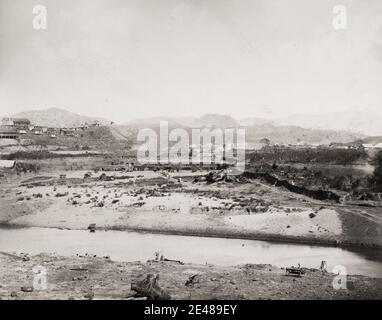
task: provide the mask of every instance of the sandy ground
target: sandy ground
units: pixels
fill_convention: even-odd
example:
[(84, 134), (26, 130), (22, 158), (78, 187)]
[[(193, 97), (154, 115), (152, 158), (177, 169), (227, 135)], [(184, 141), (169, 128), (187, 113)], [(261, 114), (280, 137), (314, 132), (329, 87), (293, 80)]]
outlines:
[(297, 212), (293, 212), (293, 208), (285, 208), (289, 211), (283, 210), (270, 210), (270, 212), (253, 215), (238, 215), (228, 217), (230, 223), (247, 230), (255, 230), (263, 232), (267, 232), (272, 234), (304, 236), (308, 236), (311, 234), (318, 236), (321, 232), (326, 237), (330, 237), (334, 238), (342, 234), (342, 226), (341, 221), (336, 211), (331, 209), (326, 209), (320, 210), (314, 218), (310, 218), (310, 214), (315, 212), (311, 209), (304, 210)]
[[(202, 183), (193, 183), (193, 176), (202, 173), (181, 172), (173, 173), (151, 172), (105, 173), (115, 179), (108, 181), (99, 180), (100, 173), (94, 174), (88, 179), (82, 179), (86, 171), (69, 171), (45, 175), (33, 176), (1, 184), (0, 197), (0, 223), (5, 223), (28, 226), (51, 227), (74, 229), (86, 229), (92, 222), (100, 229), (123, 229), (190, 234), (197, 234), (258, 239), (275, 239), (291, 241), (355, 244), (359, 245), (382, 246), (382, 210), (368, 208), (342, 207), (309, 199), (275, 187), (265, 185), (255, 181), (239, 184), (226, 183), (209, 185)], [(58, 179), (61, 173), (66, 173), (66, 179)]]
[[(170, 295), (171, 299), (382, 299), (382, 279), (377, 279), (360, 276), (348, 276), (346, 280), (346, 289), (333, 289), (333, 282), (335, 275), (308, 268), (304, 276), (300, 277), (286, 275), (285, 270), (269, 265), (245, 265), (229, 267), (220, 267), (209, 265), (184, 264), (180, 262), (168, 261), (149, 261), (145, 263), (137, 262), (124, 263), (114, 262), (104, 257), (71, 257), (67, 258), (50, 255), (39, 255), (31, 257), (0, 253), (0, 299), (134, 299), (134, 293), (131, 289), (131, 283), (144, 278), (149, 274), (159, 274), (159, 285)], [(42, 274), (46, 274), (46, 289), (42, 290), (32, 286)], [(189, 284), (185, 283), (193, 276), (193, 281)], [(35, 270), (40, 270), (38, 275)]]
[[(85, 170), (48, 172), (11, 179), (0, 184), (0, 224), (77, 229), (87, 229), (90, 223), (101, 229), (138, 230), (196, 235), (302, 242), (311, 243), (350, 244), (382, 247), (382, 211), (378, 208), (343, 206), (314, 200), (256, 181), (249, 181), (241, 183), (220, 183), (209, 185), (202, 183), (193, 183), (193, 177), (202, 173), (180, 172), (173, 173), (153, 172), (106, 172), (106, 180), (100, 180), (100, 172), (84, 180)], [(63, 257), (43, 254), (25, 259), (10, 253), (0, 253), (0, 299), (132, 299), (131, 283), (151, 273), (160, 275), (160, 286), (176, 299), (382, 299), (382, 280), (359, 276), (348, 276), (348, 290), (334, 290), (332, 284), (334, 275), (311, 269), (301, 278), (286, 275), (285, 270), (269, 265), (252, 265), (225, 267), (206, 265), (185, 264), (173, 261), (125, 262), (114, 262), (102, 257)], [(32, 269), (38, 265), (47, 269), (48, 290), (26, 292), (20, 288), (32, 286), (35, 274)], [(185, 285), (190, 276), (194, 276), (193, 284)], [(66, 179), (58, 178), (65, 173)]]

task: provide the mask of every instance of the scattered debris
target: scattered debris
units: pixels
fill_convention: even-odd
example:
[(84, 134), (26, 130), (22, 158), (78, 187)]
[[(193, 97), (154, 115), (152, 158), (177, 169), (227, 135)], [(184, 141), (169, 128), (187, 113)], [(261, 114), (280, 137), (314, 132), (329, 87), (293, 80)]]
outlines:
[(300, 277), (304, 274), (305, 274), (305, 270), (300, 267), (301, 266), (295, 267), (293, 266), (289, 268), (286, 268), (286, 273), (289, 275), (296, 275)]
[(34, 290), (32, 286), (23, 286), (22, 288), (21, 286), (21, 291), (26, 292), (33, 292), (33, 290)]
[(205, 181), (209, 184), (215, 183), (218, 182), (240, 182), (239, 178), (238, 177), (233, 175), (229, 175), (229, 174), (228, 170), (224, 169), (216, 172), (217, 171), (212, 171), (207, 174), (208, 175), (196, 177), (194, 180), (194, 184), (196, 182), (201, 182)]
[(89, 292), (85, 294), (84, 297), (86, 299), (92, 300), (94, 297), (94, 292)]
[(59, 193), (59, 192), (55, 194), (55, 197), (62, 197), (70, 195), (69, 194), (69, 192)]
[(88, 229), (89, 230), (91, 231), (89, 232), (95, 232), (96, 230), (96, 224), (95, 223), (93, 224), (89, 224)]
[(191, 275), (188, 279), (185, 284), (185, 286), (190, 286), (196, 283), (198, 283), (198, 280), (195, 278), (199, 275), (198, 274), (195, 274)]

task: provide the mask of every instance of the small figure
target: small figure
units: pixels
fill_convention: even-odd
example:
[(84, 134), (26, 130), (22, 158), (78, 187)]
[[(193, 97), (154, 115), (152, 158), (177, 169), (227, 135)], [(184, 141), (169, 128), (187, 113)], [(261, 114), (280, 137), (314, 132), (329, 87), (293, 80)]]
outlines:
[(327, 271), (327, 265), (326, 261), (321, 261), (321, 265), (320, 268), (321, 272), (326, 273)]

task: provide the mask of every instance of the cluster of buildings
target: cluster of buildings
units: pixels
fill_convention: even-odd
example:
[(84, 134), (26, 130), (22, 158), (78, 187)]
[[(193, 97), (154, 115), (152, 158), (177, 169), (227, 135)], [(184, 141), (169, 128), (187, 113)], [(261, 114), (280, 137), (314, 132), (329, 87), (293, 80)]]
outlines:
[(0, 139), (18, 139), (25, 135), (29, 134), (36, 135), (44, 135), (54, 139), (55, 138), (60, 135), (67, 136), (71, 136), (75, 137), (79, 131), (87, 130), (90, 127), (97, 127), (101, 125), (97, 122), (90, 124), (84, 124), (78, 127), (64, 128), (59, 128), (33, 125), (29, 119), (23, 118), (11, 118), (7, 117), (2, 119), (0, 129)]

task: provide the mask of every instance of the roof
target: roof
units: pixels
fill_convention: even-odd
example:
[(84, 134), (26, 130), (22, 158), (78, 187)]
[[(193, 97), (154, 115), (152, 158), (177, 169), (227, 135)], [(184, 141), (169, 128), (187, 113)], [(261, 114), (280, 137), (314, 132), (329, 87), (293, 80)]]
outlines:
[(15, 160), (0, 160), (0, 168), (13, 168), (15, 164)]
[(30, 120), (25, 118), (12, 118), (10, 119), (14, 122), (21, 122), (30, 123)]
[(366, 148), (382, 148), (382, 142), (375, 144), (364, 144), (362, 145)]

